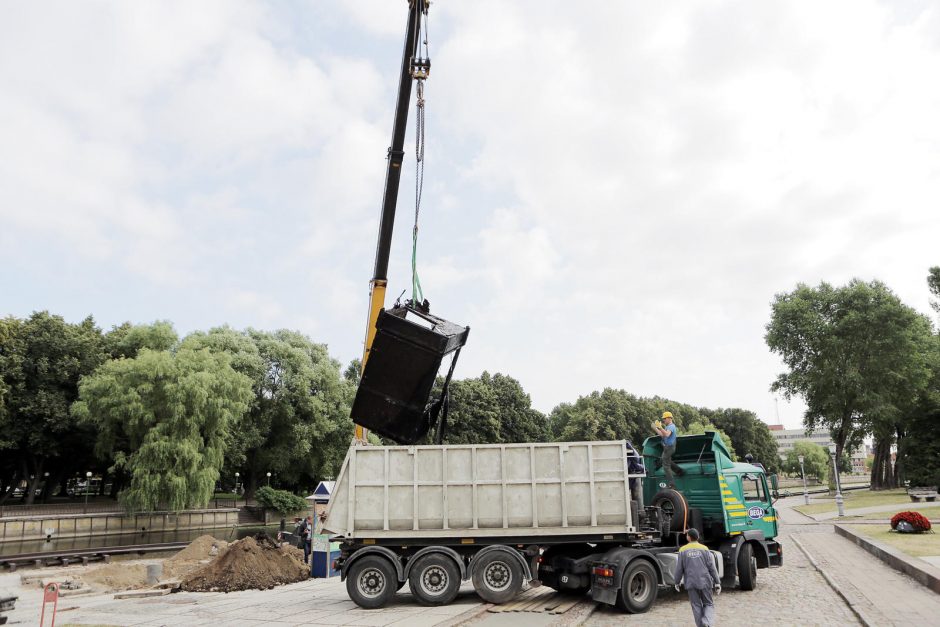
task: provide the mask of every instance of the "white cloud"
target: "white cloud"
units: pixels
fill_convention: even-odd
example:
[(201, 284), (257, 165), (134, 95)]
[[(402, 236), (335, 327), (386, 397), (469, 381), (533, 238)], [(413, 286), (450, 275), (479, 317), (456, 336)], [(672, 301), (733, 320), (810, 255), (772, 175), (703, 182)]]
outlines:
[[(803, 282), (881, 278), (909, 304), (927, 310), (926, 268), (937, 263), (940, 134), (938, 8), (850, 1), (824, 4), (731, 2), (591, 5), (480, 0), (431, 5), (432, 76), (428, 84), (428, 164), (418, 270), (437, 313), (474, 328), (457, 374), (499, 369), (520, 379), (540, 409), (608, 385), (700, 404), (751, 406), (771, 420), (770, 383), (780, 367), (761, 339), (773, 295)], [(197, 3), (10, 5), (0, 28), (0, 238), (6, 263), (17, 270), (11, 313), (89, 302), (73, 294), (119, 284), (100, 302), (99, 319), (139, 301), (141, 321), (170, 316), (185, 328), (230, 322), (268, 328), (295, 325), (325, 341), (344, 361), (359, 354), (407, 4), (382, 1), (292, 5), (220, 1)], [(391, 300), (410, 282), (413, 111), (389, 276)], [(785, 422), (798, 422), (800, 405), (780, 405)], [(150, 293), (160, 294), (160, 316), (150, 311)]]

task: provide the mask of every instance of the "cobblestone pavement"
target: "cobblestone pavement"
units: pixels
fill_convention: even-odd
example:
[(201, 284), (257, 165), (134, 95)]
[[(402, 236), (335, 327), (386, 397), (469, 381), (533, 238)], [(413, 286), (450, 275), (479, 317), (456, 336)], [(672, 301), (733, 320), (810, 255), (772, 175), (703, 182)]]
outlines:
[[(826, 582), (805, 557), (789, 540), (788, 535), (783, 534), (781, 540), (784, 546), (784, 566), (778, 569), (759, 569), (757, 587), (754, 591), (726, 590), (716, 600), (716, 620), (721, 626), (784, 625), (818, 625), (831, 626), (858, 625), (859, 621), (843, 600)], [(608, 607), (598, 608), (588, 619), (585, 625), (596, 626), (608, 626), (629, 624), (664, 625), (692, 625), (692, 615), (685, 591), (678, 593), (671, 589), (661, 593), (652, 609), (646, 614), (630, 616)]]

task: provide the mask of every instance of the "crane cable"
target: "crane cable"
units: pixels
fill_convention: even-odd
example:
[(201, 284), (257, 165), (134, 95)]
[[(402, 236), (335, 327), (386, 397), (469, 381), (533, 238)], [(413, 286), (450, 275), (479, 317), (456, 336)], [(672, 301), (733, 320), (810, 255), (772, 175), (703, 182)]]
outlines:
[[(425, 150), (425, 108), (424, 83), (427, 76), (427, 71), (414, 75), (417, 84), (416, 89), (416, 126), (415, 137), (416, 143), (415, 152), (416, 156), (415, 201), (415, 215), (413, 231), (412, 266), (412, 304), (417, 305), (424, 301), (424, 296), (417, 270), (417, 253), (418, 225), (423, 189)], [(423, 59), (428, 60), (427, 14), (425, 12), (423, 20), (424, 24), (423, 51)], [(419, 30), (417, 34), (420, 40), (422, 30), (419, 23)], [(419, 44), (416, 56), (420, 56), (421, 44)]]

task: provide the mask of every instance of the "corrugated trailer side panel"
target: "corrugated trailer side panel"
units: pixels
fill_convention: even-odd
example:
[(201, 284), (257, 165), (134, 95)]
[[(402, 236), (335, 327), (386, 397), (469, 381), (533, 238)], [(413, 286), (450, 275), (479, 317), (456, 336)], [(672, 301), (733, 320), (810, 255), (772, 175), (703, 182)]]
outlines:
[(324, 528), (335, 534), (347, 537), (391, 537), (444, 536), (456, 531), (473, 531), (475, 535), (537, 535), (633, 531), (625, 441), (533, 444), (418, 446), (354, 446), (349, 449), (331, 499)]

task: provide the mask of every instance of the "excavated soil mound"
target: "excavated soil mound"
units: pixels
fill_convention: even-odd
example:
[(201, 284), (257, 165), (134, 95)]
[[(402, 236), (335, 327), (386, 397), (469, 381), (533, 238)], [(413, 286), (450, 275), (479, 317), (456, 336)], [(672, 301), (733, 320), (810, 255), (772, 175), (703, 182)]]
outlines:
[(257, 536), (244, 538), (230, 545), (224, 555), (186, 576), (182, 582), (182, 589), (188, 591), (220, 591), (227, 592), (251, 589), (269, 589), (275, 586), (305, 580), (308, 576), (308, 571), (302, 560), (302, 552), (292, 547), (278, 547), (275, 542), (263, 534)]
[(204, 565), (207, 560), (214, 559), (222, 555), (226, 552), (229, 545), (226, 541), (217, 539), (210, 535), (204, 535), (195, 539), (186, 547), (165, 561), (163, 568), (163, 579), (181, 579)]
[(217, 539), (210, 535), (202, 535), (194, 540), (186, 547), (171, 557), (168, 561), (196, 561), (208, 559), (220, 555), (226, 551), (228, 544), (226, 541)]
[(90, 569), (86, 572), (81, 573), (80, 578), (87, 583), (94, 585), (95, 587), (111, 591), (120, 591), (140, 588), (146, 585), (147, 578), (146, 565), (142, 564), (125, 564), (118, 562)]

